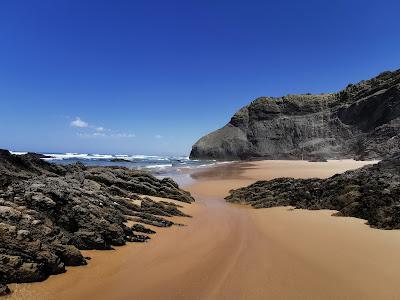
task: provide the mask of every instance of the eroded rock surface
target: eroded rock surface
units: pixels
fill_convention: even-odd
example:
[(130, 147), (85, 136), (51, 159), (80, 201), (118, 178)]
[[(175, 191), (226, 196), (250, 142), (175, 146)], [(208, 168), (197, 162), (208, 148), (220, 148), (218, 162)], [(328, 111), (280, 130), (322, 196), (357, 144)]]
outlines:
[(365, 166), (359, 169), (332, 176), (327, 179), (319, 179), (315, 178), (309, 179), (280, 178), (268, 181), (259, 181), (247, 187), (231, 191), (226, 200), (230, 202), (249, 204), (256, 208), (265, 208), (279, 206), (292, 206), (296, 208), (311, 209), (329, 209), (338, 211), (337, 216), (348, 216), (366, 219), (370, 226), (382, 229), (400, 229), (400, 152), (374, 165)]
[(400, 70), (392, 72), (385, 72), (372, 79), (349, 85), (339, 93), (314, 95), (309, 94), (301, 95), (290, 95), (278, 98), (268, 97), (260, 97), (241, 109), (235, 114), (227, 125), (203, 137), (193, 145), (190, 158), (197, 159), (209, 159), (230, 160), (260, 158), (267, 159), (296, 159), (319, 160), (340, 158), (371, 159), (379, 159), (388, 157), (400, 150)]
[[(86, 265), (86, 259), (81, 255), (80, 249), (110, 249), (114, 246), (123, 245), (127, 242), (144, 242), (153, 231), (143, 226), (136, 224), (130, 227), (125, 225), (128, 220), (133, 220), (138, 223), (149, 224), (156, 226), (170, 226), (175, 224), (164, 217), (187, 216), (179, 210), (177, 205), (166, 202), (159, 203), (141, 195), (162, 197), (188, 203), (195, 201), (188, 192), (181, 190), (175, 182), (168, 178), (160, 180), (147, 173), (120, 167), (86, 167), (80, 164), (62, 166), (49, 163), (36, 154), (14, 155), (5, 150), (0, 150), (0, 295), (9, 293), (6, 283), (42, 281), (50, 275), (65, 272), (65, 266)], [(142, 205), (135, 204), (134, 199), (139, 199)]]

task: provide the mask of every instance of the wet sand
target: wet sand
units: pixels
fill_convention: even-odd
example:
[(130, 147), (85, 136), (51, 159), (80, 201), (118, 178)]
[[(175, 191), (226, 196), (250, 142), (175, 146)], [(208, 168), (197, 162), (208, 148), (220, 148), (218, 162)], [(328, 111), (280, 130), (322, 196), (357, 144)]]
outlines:
[(345, 161), (333, 161), (326, 163), (312, 163), (297, 161), (260, 161), (262, 162), (231, 164), (209, 169), (193, 174), (197, 183), (185, 188), (192, 192), (198, 202), (185, 206), (184, 211), (192, 215), (191, 219), (177, 217), (173, 219), (188, 226), (161, 229), (156, 227), (157, 233), (150, 242), (143, 244), (133, 243), (113, 251), (86, 251), (85, 255), (93, 257), (88, 266), (68, 268), (68, 273), (51, 277), (43, 283), (11, 285), (15, 293), (7, 299), (267, 299), (395, 299), (400, 293), (400, 267), (400, 231), (384, 231), (369, 228), (361, 219), (332, 217), (332, 211), (317, 211), (295, 210), (283, 207), (257, 210), (244, 206), (226, 203), (223, 199), (230, 189), (246, 185), (258, 180), (284, 176), (299, 177), (325, 177), (361, 166), (363, 162)]

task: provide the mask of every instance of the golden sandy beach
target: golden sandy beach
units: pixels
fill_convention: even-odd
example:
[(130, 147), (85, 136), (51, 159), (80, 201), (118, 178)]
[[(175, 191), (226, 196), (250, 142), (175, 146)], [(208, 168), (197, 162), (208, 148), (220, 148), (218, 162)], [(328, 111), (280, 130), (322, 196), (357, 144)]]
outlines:
[(114, 251), (85, 251), (85, 255), (93, 257), (88, 266), (68, 268), (68, 273), (50, 277), (46, 282), (10, 286), (15, 293), (5, 299), (179, 299), (396, 299), (400, 293), (399, 279), (400, 275), (400, 231), (387, 231), (371, 229), (361, 219), (332, 217), (332, 211), (310, 211), (285, 208), (255, 209), (248, 207), (226, 203), (223, 199), (230, 189), (247, 185), (257, 180), (284, 176), (299, 177), (327, 177), (339, 172), (359, 167), (367, 163), (344, 160), (325, 163), (312, 163), (300, 161), (266, 161), (223, 165), (192, 174), (196, 181), (193, 185), (185, 187), (196, 197), (196, 203), (185, 206), (184, 211), (192, 215), (191, 219), (175, 217), (176, 221), (187, 225), (164, 229), (156, 228), (157, 234), (146, 244), (131, 243)]

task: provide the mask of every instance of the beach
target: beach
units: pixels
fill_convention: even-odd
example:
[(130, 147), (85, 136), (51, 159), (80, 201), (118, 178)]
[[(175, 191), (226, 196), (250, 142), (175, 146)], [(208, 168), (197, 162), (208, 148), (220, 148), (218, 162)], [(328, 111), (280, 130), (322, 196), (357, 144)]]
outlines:
[(357, 1), (156, 1), (39, 1), (0, 1), (0, 104), (0, 300), (143, 300), (376, 299), (400, 299), (400, 76), (399, 55), (400, 1), (361, 3)]
[(262, 161), (225, 164), (188, 172), (195, 182), (184, 188), (192, 193), (197, 202), (184, 205), (183, 211), (194, 218), (173, 217), (172, 221), (186, 225), (169, 228), (153, 228), (158, 232), (148, 243), (131, 243), (111, 251), (83, 251), (84, 255), (92, 258), (86, 267), (69, 267), (66, 273), (51, 277), (43, 282), (28, 284), (10, 284), (13, 293), (4, 299), (210, 299), (361, 299), (394, 299), (400, 292), (398, 283), (400, 256), (400, 232), (396, 230), (388, 231), (369, 228), (362, 219), (330, 216), (334, 211), (321, 210), (317, 211), (294, 210), (289, 207), (254, 209), (248, 206), (228, 203), (223, 199), (230, 189), (246, 186), (256, 181), (282, 177), (308, 178), (313, 177), (325, 178), (370, 163), (350, 160), (321, 162), (287, 161)]

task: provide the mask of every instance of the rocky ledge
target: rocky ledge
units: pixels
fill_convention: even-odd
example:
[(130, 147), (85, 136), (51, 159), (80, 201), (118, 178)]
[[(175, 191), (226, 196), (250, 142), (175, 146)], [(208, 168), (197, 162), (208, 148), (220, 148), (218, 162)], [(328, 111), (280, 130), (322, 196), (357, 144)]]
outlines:
[[(62, 166), (46, 162), (38, 155), (31, 153), (24, 155), (14, 155), (5, 150), (0, 150), (0, 296), (11, 292), (5, 284), (16, 282), (31, 282), (44, 280), (50, 275), (65, 272), (65, 266), (86, 265), (87, 259), (80, 253), (81, 249), (110, 249), (114, 246), (120, 246), (128, 242), (143, 242), (150, 238), (146, 235), (155, 232), (138, 223), (167, 227), (175, 224), (164, 217), (177, 216), (188, 216), (179, 210), (180, 206), (170, 202), (153, 200), (142, 195), (162, 197), (188, 203), (195, 201), (189, 193), (180, 189), (174, 181), (168, 178), (160, 180), (147, 173), (120, 167), (86, 167), (80, 164)], [(128, 220), (134, 225), (126, 226)]]
[(230, 195), (225, 199), (229, 202), (249, 204), (256, 208), (266, 208), (280, 206), (291, 206), (298, 208), (315, 210), (322, 209), (337, 210), (336, 216), (349, 216), (367, 220), (371, 227), (383, 229), (400, 229), (400, 152), (374, 165), (365, 166), (359, 169), (332, 176), (326, 179), (304, 179), (280, 178), (268, 181), (259, 181), (247, 187), (230, 191)]
[(193, 145), (190, 158), (195, 159), (216, 159), (223, 160), (254, 159), (296, 159), (319, 160), (343, 158), (368, 159), (382, 159), (400, 151), (400, 70), (392, 72), (385, 72), (374, 78), (349, 85), (342, 91), (332, 94), (316, 94), (290, 95), (278, 98), (270, 97), (260, 97), (238, 111), (225, 126), (203, 137)]

